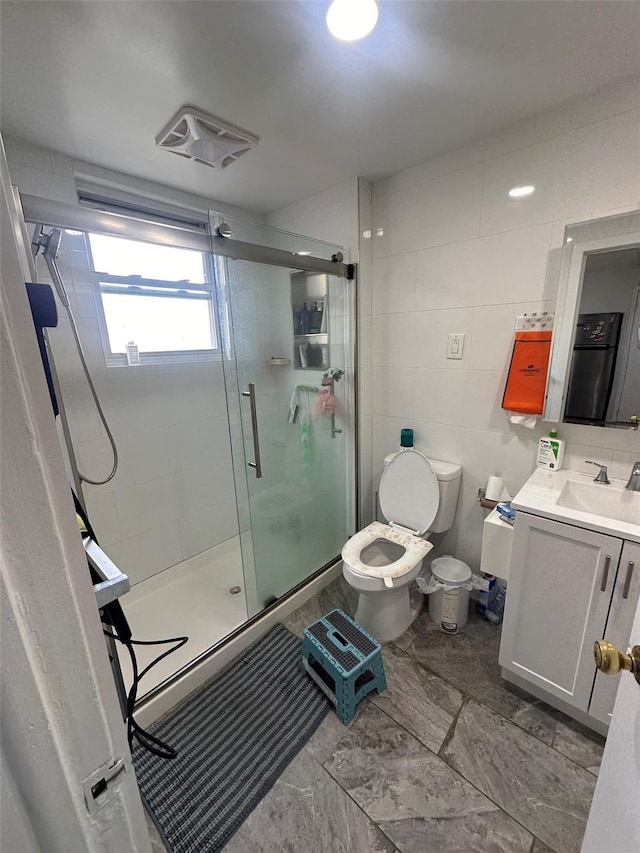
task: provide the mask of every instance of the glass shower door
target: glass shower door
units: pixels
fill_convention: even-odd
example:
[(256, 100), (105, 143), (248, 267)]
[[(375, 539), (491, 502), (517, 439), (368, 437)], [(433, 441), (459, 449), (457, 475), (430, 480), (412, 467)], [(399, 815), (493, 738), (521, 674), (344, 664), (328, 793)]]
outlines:
[[(353, 365), (349, 363), (348, 342), (353, 283), (331, 275), (307, 272), (250, 261), (216, 258), (224, 352), (224, 364), (231, 425), (234, 471), (239, 510), (243, 561), (249, 613), (257, 613), (338, 556), (346, 539), (353, 531), (353, 420), (352, 401)], [(305, 239), (305, 248), (317, 256), (329, 257), (337, 248)], [(291, 235), (261, 228), (260, 241), (264, 246), (267, 230), (271, 241), (291, 239)]]

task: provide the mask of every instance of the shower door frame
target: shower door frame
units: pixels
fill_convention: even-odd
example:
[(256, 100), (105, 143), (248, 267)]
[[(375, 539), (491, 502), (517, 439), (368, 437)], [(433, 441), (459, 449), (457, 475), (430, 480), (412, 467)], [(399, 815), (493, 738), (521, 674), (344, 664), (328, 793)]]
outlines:
[[(346, 312), (345, 332), (344, 394), (354, 415), (346, 421), (350, 428), (344, 432), (347, 469), (345, 487), (346, 510), (344, 542), (359, 529), (358, 437), (359, 427), (358, 409), (357, 354), (358, 264), (342, 264), (341, 260), (329, 260), (257, 244), (237, 241), (240, 246), (252, 246), (257, 250), (248, 258), (239, 258), (233, 249), (224, 255), (212, 250), (226, 390), (228, 411), (237, 410), (238, 420), (242, 422), (241, 396), (250, 396), (248, 381), (238, 384), (238, 366), (235, 360), (236, 350), (236, 323), (233, 318), (229, 273), (226, 261), (239, 260), (257, 264), (264, 263), (260, 254), (265, 250), (269, 255), (271, 264), (289, 272), (301, 269), (304, 261), (308, 262), (308, 271), (326, 273), (327, 263), (331, 265), (328, 275), (352, 281), (352, 292), (345, 295)], [(258, 595), (259, 573), (255, 555), (255, 536), (248, 545), (244, 542), (242, 519), (239, 513), (241, 546), (247, 603), (248, 617), (243, 625), (248, 625), (302, 588), (311, 580), (320, 575), (340, 559), (339, 551), (268, 604), (263, 604)], [(239, 435), (231, 431), (232, 455), (234, 459), (234, 477), (237, 499), (246, 505), (247, 518), (252, 520), (250, 478), (245, 470), (256, 466), (247, 459), (241, 424)], [(231, 224), (262, 230), (278, 239), (309, 240), (309, 246), (324, 242), (312, 237), (296, 234), (266, 225), (231, 220)], [(212, 233), (230, 224), (220, 212), (211, 210), (209, 214)], [(331, 258), (342, 257), (341, 247), (326, 242), (327, 251), (338, 250)], [(242, 461), (237, 470), (234, 446), (238, 447)], [(336, 272), (335, 264), (341, 264), (346, 274), (340, 277)], [(256, 424), (249, 430), (255, 442)], [(254, 532), (253, 522), (247, 528)]]
[[(21, 199), (25, 220), (34, 224), (89, 232), (127, 238), (181, 248), (192, 249), (205, 253), (237, 260), (243, 260), (296, 269), (302, 271), (326, 273), (351, 281), (356, 279), (356, 264), (344, 263), (341, 255), (330, 260), (310, 256), (298, 255), (288, 251), (220, 236), (196, 227), (166, 225), (93, 209), (21, 194)], [(126, 222), (126, 235), (122, 224)]]
[[(344, 263), (341, 253), (329, 260), (308, 255), (298, 255), (292, 252), (212, 234), (209, 229), (186, 225), (168, 225), (20, 193), (22, 209), (26, 223), (135, 239), (160, 245), (197, 250), (212, 258), (214, 264), (217, 256), (230, 259), (250, 261), (302, 271), (326, 273), (353, 283), (353, 293), (349, 347), (352, 371), (353, 431), (351, 469), (346, 475), (352, 479), (355, 505), (352, 510), (357, 528), (359, 522), (359, 439), (357, 335), (358, 329), (358, 263)], [(135, 707), (140, 707), (152, 701), (171, 684), (197, 668), (207, 659), (237, 639), (245, 632), (322, 575), (339, 561), (339, 555), (313, 572), (273, 602), (246, 620), (237, 628), (214, 645), (195, 657), (171, 676), (144, 695)], [(75, 464), (75, 456), (70, 437), (65, 429), (64, 436), (67, 447), (72, 475), (77, 484), (79, 477)], [(63, 397), (59, 395), (60, 414), (63, 422), (66, 418)]]

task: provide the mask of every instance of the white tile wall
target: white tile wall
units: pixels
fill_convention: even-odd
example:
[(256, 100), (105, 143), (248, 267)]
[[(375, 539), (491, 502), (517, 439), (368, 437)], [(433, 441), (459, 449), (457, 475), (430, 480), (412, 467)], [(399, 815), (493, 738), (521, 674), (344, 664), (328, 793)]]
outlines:
[(415, 305), (416, 263), (416, 253), (402, 254), (379, 259), (373, 267), (372, 298), (372, 314), (386, 314), (413, 310)]
[[(226, 415), (213, 418), (205, 418), (165, 427), (163, 431), (169, 466), (172, 472), (180, 471), (199, 466), (207, 459), (211, 457), (211, 447), (223, 447), (229, 442), (229, 427)], [(224, 457), (224, 462), (227, 469), (231, 463), (231, 458)]]
[(113, 489), (121, 533), (125, 539), (160, 525), (168, 524), (179, 517), (180, 507), (176, 485), (173, 475), (159, 478)]
[(106, 548), (122, 539), (113, 492), (102, 490), (98, 487), (86, 486), (85, 497), (89, 517), (95, 521), (95, 529), (101, 545)]
[(618, 479), (628, 479), (633, 466), (639, 455), (638, 452), (633, 452), (613, 450), (610, 463), (609, 472), (610, 477)]
[(433, 318), (429, 316), (430, 312), (420, 313), (409, 312), (384, 315), (373, 315), (372, 320), (372, 363), (374, 368), (379, 366), (400, 367), (416, 367), (433, 365), (435, 358), (435, 350), (433, 334)]
[(267, 225), (344, 246), (346, 260), (357, 260), (358, 244), (358, 194), (357, 181), (354, 179), (337, 185), (323, 192), (301, 200), (283, 209), (269, 213), (266, 218)]
[(222, 503), (205, 507), (195, 511), (187, 517), (179, 519), (179, 529), (183, 552), (197, 554), (227, 539), (229, 530), (237, 528), (238, 522), (237, 509), (234, 502), (227, 501)]
[(123, 434), (118, 437), (117, 445), (121, 470), (119, 470), (117, 483), (119, 487), (131, 485), (167, 476), (170, 472), (169, 458), (162, 429), (157, 428), (144, 431), (132, 432)]
[(419, 421), (447, 424), (460, 424), (464, 422), (466, 412), (469, 408), (466, 397), (467, 393), (467, 378), (469, 374), (465, 371), (452, 371), (430, 368), (425, 369), (421, 368), (415, 371), (414, 378), (414, 418)]
[(51, 199), (68, 203), (77, 203), (77, 197), (73, 178), (62, 176), (40, 169), (19, 165), (13, 165), (10, 160), (10, 170), (12, 182), (20, 186), (22, 192), (29, 195), (36, 195), (47, 199)]
[[(475, 498), (491, 473), (501, 475), (513, 495), (533, 470), (538, 439), (549, 427), (541, 423), (532, 431), (510, 424), (501, 406), (516, 316), (526, 311), (553, 310), (558, 275), (558, 250), (567, 223), (640, 205), (640, 80), (627, 82), (535, 118), (488, 139), (374, 183), (372, 221), (360, 225), (371, 230), (373, 247), (372, 294), (372, 497), (376, 490), (384, 456), (398, 446), (401, 427), (414, 427), (417, 448), (436, 458), (463, 463), (463, 479), (456, 521), (442, 545), (478, 569), (484, 515)], [(560, 433), (567, 443), (565, 464), (585, 471), (584, 459), (593, 458), (609, 463), (614, 477), (626, 476), (631, 464), (640, 454), (640, 437), (637, 433), (563, 425)], [(463, 359), (445, 359), (448, 332), (466, 333)], [(511, 186), (530, 183), (537, 187), (533, 197), (515, 203), (506, 195)]]
[(546, 225), (480, 239), (468, 240), (418, 252), (416, 262), (416, 289), (415, 308), (419, 310), (509, 303), (544, 298), (546, 256), (550, 247), (551, 227)]
[(417, 245), (423, 248), (457, 242), (477, 236), (479, 232), (480, 210), (480, 203), (483, 181), (483, 165), (479, 164), (430, 180), (423, 175), (416, 198), (415, 214), (416, 219), (413, 225)]
[(167, 523), (156, 525), (143, 532), (109, 545), (106, 549), (116, 564), (121, 567), (125, 567), (132, 586), (181, 561), (183, 557), (179, 529), (177, 520), (173, 520)]
[(473, 317), (471, 327), (471, 340), (473, 351), (473, 360), (469, 359), (468, 365), (471, 370), (503, 370), (509, 366), (513, 336), (513, 316), (543, 310), (554, 311), (554, 302), (549, 300), (542, 302), (529, 302), (500, 305), (481, 306), (473, 308)]
[[(577, 221), (581, 218), (634, 204), (638, 202), (638, 129), (640, 122), (640, 108), (580, 128), (554, 138), (486, 162), (482, 206), (482, 234), (499, 233), (539, 223), (565, 219)], [(509, 199), (508, 189), (516, 184), (531, 184), (537, 187), (535, 194), (527, 200)]]

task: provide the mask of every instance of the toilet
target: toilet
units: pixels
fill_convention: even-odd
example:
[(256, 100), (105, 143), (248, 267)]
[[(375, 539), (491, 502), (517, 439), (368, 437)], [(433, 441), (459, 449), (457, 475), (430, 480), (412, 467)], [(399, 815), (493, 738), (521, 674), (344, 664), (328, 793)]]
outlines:
[(419, 573), (424, 559), (433, 546), (427, 537), (432, 533), (443, 533), (451, 527), (455, 513), (461, 476), (461, 466), (427, 458), (417, 450), (408, 448), (387, 456), (379, 488), (379, 504), (388, 524), (375, 521), (349, 539), (342, 549), (344, 579), (360, 594), (355, 619), (367, 631), (382, 643), (395, 639), (408, 628), (420, 611), (422, 602), (412, 607), (409, 588)]

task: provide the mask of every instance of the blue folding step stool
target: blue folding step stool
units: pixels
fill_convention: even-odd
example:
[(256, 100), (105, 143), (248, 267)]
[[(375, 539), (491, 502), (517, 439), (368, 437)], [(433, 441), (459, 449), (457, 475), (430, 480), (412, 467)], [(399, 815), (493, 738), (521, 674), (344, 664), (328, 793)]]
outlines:
[(334, 704), (336, 715), (345, 725), (353, 719), (358, 703), (369, 693), (376, 689), (379, 693), (386, 689), (386, 683), (381, 654), (381, 644), (365, 631), (341, 610), (335, 609), (304, 629), (302, 666)]

